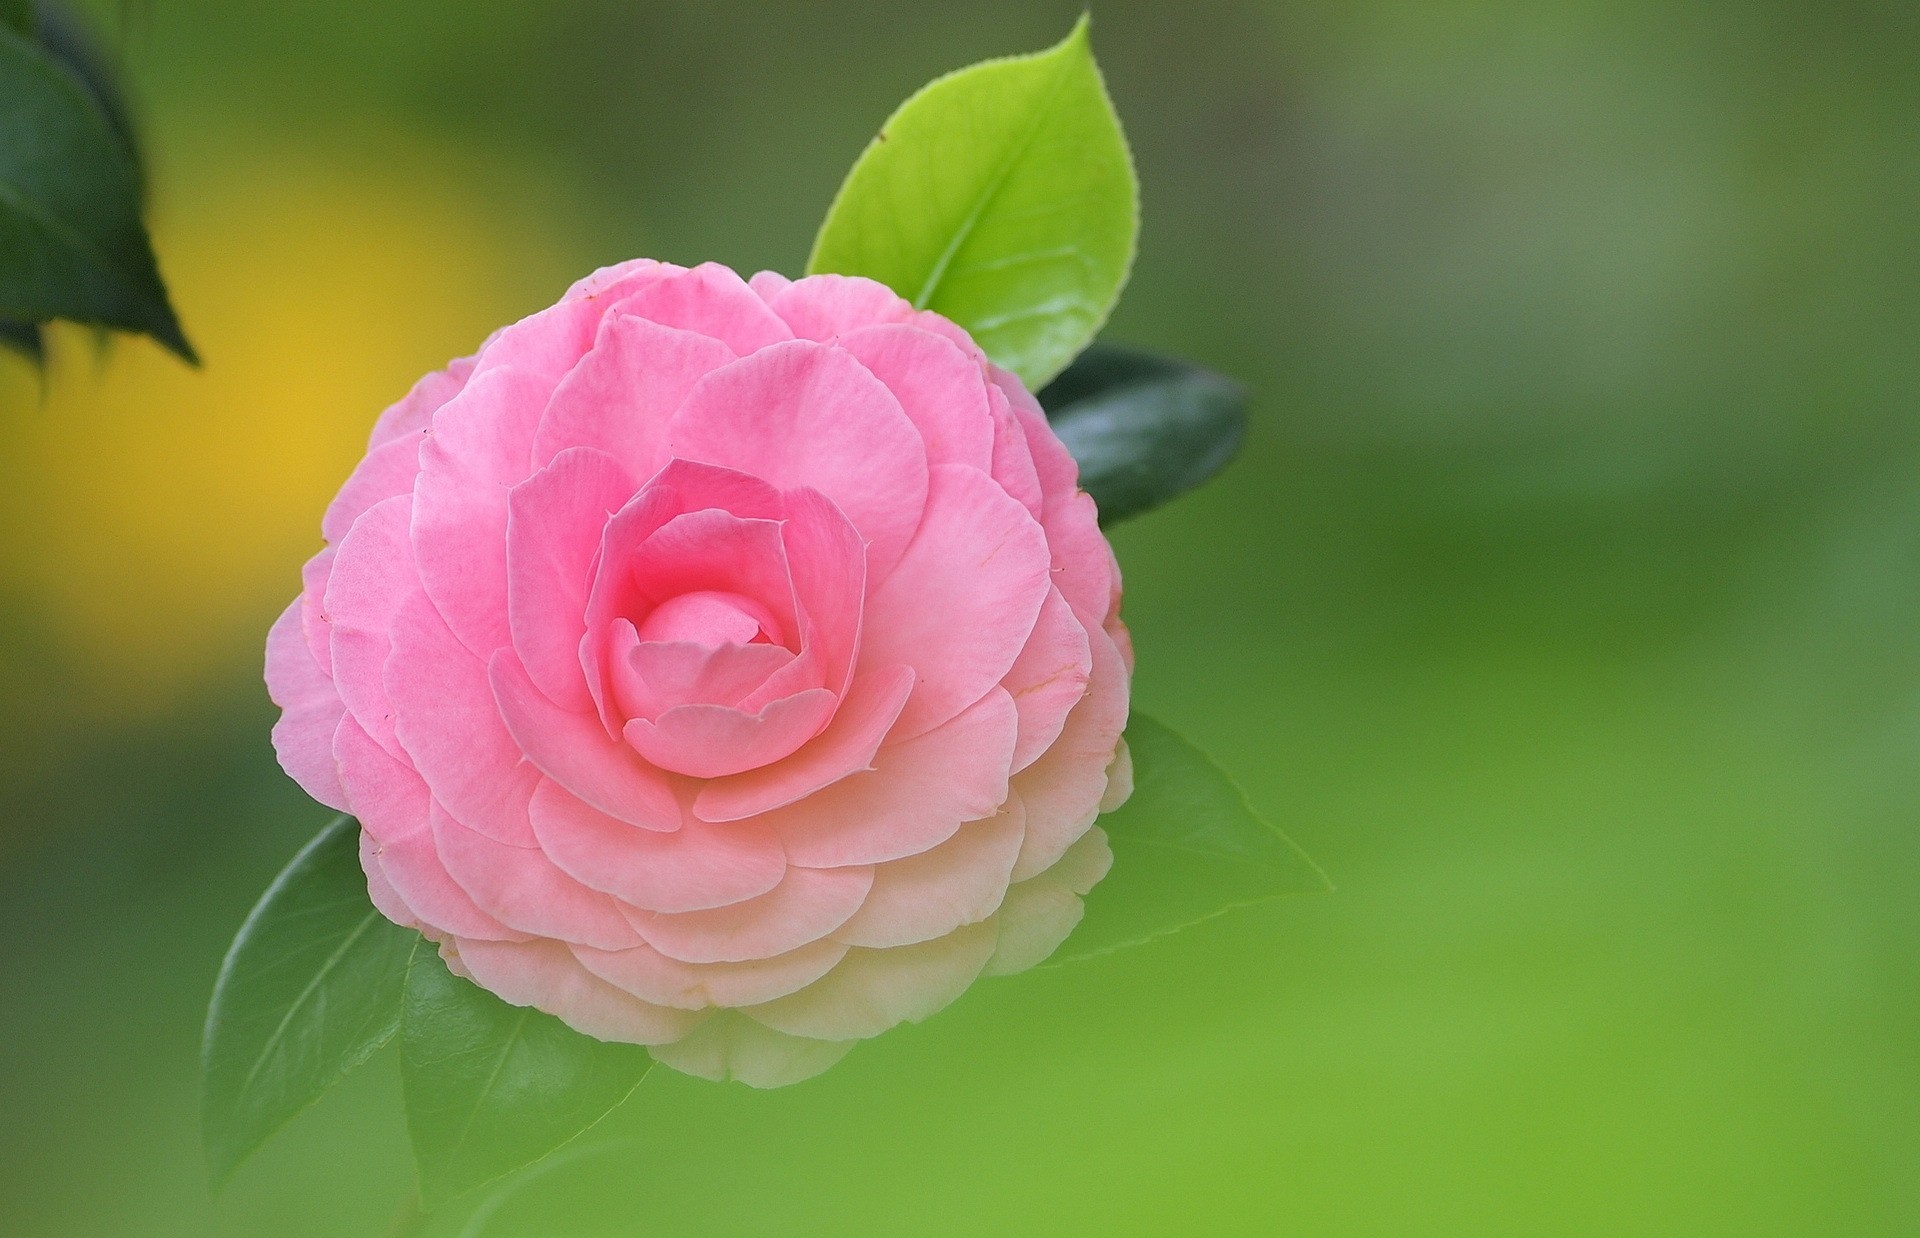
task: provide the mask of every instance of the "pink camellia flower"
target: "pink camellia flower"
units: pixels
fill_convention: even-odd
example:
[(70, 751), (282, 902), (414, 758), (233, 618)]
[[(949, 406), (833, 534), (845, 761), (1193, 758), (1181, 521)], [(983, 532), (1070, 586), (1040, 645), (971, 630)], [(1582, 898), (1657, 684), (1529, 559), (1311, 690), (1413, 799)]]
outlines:
[(1123, 744), (1131, 662), (1116, 564), (1071, 459), (1018, 379), (989, 363), (963, 330), (867, 280), (826, 275), (798, 280), (641, 260), (603, 270), (418, 386), (377, 421), (367, 453), (327, 512), (303, 592), (268, 635), (266, 682), (283, 715), (273, 734), (282, 765), (314, 797), (358, 818), (370, 896), (383, 914), (436, 940), (450, 967), (511, 1003), (536, 1007), (599, 1039), (641, 1043), (678, 1070), (770, 1087), (824, 1070), (855, 1041), (942, 1008), (981, 975), (1029, 968), (1060, 945), (1112, 860), (1095, 815), (1126, 798), (1131, 775)]

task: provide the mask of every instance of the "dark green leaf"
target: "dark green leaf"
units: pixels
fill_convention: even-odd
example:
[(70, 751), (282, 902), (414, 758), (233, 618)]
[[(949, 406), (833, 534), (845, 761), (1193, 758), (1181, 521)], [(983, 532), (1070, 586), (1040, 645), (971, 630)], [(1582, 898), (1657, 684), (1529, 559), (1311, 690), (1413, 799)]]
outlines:
[(10, 29), (24, 36), (32, 36), (35, 29), (34, 0), (0, 0), (0, 26)]
[(409, 970), (401, 1035), (403, 1080), (409, 1125), (420, 1175), (422, 1196), (429, 1207), (537, 1160), (589, 1128), (631, 1092), (652, 1062), (638, 1046), (597, 1041), (572, 1030), (553, 1017), (529, 1008), (511, 1006), (449, 971), (432, 944), (420, 943)]
[(89, 88), (46, 50), (0, 26), (0, 318), (36, 322), (60, 318), (149, 334), (188, 361), (196, 360), (166, 296), (140, 215), (140, 176), (124, 139)]
[(140, 153), (130, 109), (109, 57), (86, 23), (65, 3), (41, 3), (38, 10), (38, 39), (51, 57), (71, 71), (97, 103), (134, 164), (137, 182), (143, 179)]
[(936, 310), (966, 328), (988, 355), (1036, 389), (1062, 369), (1093, 337), (1115, 304), (1131, 265), (1137, 233), (1137, 187), (1127, 145), (1092, 54), (1084, 17), (1063, 42), (1039, 54), (988, 61), (937, 79), (905, 102), (885, 124), (846, 177), (817, 238), (807, 270), (868, 276), (886, 284), (921, 308)]
[(301, 850), (275, 880), (244, 923), (227, 954), (214, 991), (203, 1042), (203, 1133), (211, 1172), (217, 1184), (266, 1139), (390, 1038), (399, 1024), (403, 983), (416, 934), (392, 924), (372, 907), (358, 857), (359, 826), (341, 816)]
[(1227, 464), (1240, 448), (1245, 426), (1245, 392), (1228, 378), (1190, 364), (1097, 343), (1038, 395), (1052, 425), (1080, 466), (1080, 484), (1096, 499), (1102, 524), (1110, 524), (1153, 508), (1203, 483)]
[(36, 364), (44, 363), (44, 343), (40, 326), (34, 323), (11, 321), (0, 321), (0, 345), (13, 350), (25, 356)]
[(1209, 758), (1171, 730), (1136, 711), (1125, 733), (1136, 777), (1133, 794), (1121, 808), (1100, 818), (1115, 856), (1111, 871), (1087, 896), (1085, 917), (1053, 961), (1067, 962), (1141, 943), (1237, 908), (1290, 894), (1323, 892), (1331, 888), (1323, 872), (1286, 837), (1252, 811), (1238, 787)]

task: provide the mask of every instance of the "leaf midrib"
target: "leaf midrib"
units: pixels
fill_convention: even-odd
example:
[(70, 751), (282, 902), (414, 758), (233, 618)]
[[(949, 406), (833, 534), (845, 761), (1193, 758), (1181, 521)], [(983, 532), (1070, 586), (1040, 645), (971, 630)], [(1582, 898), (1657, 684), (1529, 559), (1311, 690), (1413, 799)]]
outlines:
[(284, 1036), (294, 1017), (304, 1006), (352, 946), (380, 916), (376, 910), (370, 908), (341, 944), (334, 950), (284, 1014), (273, 1032), (266, 1041), (238, 1091), (242, 1095), (249, 1091), (262, 1068)]
[(520, 1007), (511, 1032), (504, 1039), (499, 1054), (485, 1082), (475, 1095), (475, 1100), (462, 1124), (459, 1132), (449, 1149), (446, 1165), (450, 1168), (458, 1162), (482, 1107), (498, 1080), (511, 1053), (523, 1034), (533, 1009), (529, 1007)]

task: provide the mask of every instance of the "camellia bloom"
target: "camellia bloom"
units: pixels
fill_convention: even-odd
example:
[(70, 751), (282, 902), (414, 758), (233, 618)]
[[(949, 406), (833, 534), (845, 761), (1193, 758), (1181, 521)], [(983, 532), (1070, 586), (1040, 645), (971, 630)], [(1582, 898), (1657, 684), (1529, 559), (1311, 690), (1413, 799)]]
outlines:
[(367, 453), (323, 518), (326, 547), (306, 565), (303, 592), (268, 636), (266, 682), (283, 715), (273, 734), (283, 766), (316, 798), (357, 817), (371, 898), (383, 914), (436, 940), (451, 967), (507, 1001), (548, 1011), (587, 1035), (642, 1044), (681, 1071), (772, 1086), (824, 1070), (854, 1041), (940, 1009), (981, 975), (1031, 967), (1059, 946), (1112, 859), (1094, 817), (1126, 797), (1129, 655), (1116, 564), (1071, 459), (1018, 379), (990, 364), (964, 331), (866, 279), (690, 269), (642, 260), (603, 270), (418, 386), (378, 420)]

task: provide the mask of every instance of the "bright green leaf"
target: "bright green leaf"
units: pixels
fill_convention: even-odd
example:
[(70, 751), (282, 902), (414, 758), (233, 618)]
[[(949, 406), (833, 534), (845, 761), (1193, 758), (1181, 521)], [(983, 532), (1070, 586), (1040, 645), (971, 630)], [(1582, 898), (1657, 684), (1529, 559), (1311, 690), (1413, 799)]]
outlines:
[(807, 270), (867, 276), (885, 283), (920, 308), (935, 310), (966, 328), (988, 355), (1036, 389), (1060, 371), (1095, 335), (1116, 301), (1130, 269), (1137, 235), (1137, 187), (1128, 147), (1093, 57), (1085, 17), (1060, 44), (1042, 53), (984, 62), (937, 79), (905, 102), (885, 124), (849, 173), (816, 240)]
[(1238, 452), (1245, 430), (1245, 392), (1230, 379), (1196, 366), (1108, 345), (1093, 345), (1039, 395), (1053, 427), (1079, 464), (1081, 485), (1096, 499), (1102, 524), (1110, 524), (1153, 508), (1199, 485), (1219, 471)]
[(1233, 909), (1291, 894), (1324, 892), (1332, 887), (1323, 872), (1277, 829), (1253, 813), (1240, 789), (1204, 754), (1164, 725), (1135, 712), (1125, 732), (1136, 778), (1133, 794), (1121, 808), (1099, 818), (1115, 857), (1110, 873), (1087, 895), (1085, 918), (1053, 961), (1064, 962), (1105, 953), (1160, 937)]
[(652, 1062), (638, 1046), (598, 1041), (570, 1029), (555, 1018), (530, 1008), (512, 1006), (449, 971), (433, 946), (422, 941), (409, 968), (401, 1035), (403, 1088), (423, 1198), (429, 1207), (537, 1160), (589, 1128), (631, 1092)]
[(341, 816), (301, 850), (275, 880), (243, 924), (222, 965), (209, 1010), (203, 1045), (203, 1133), (211, 1173), (217, 1184), (267, 1138), (387, 1041), (398, 1027), (406, 968), (417, 934), (394, 925), (372, 907), (358, 856), (359, 826)]
[(126, 141), (96, 97), (72, 71), (39, 46), (0, 25), (0, 318), (32, 322), (60, 318), (149, 334), (188, 361), (196, 360), (168, 301), (140, 215), (140, 177)]

